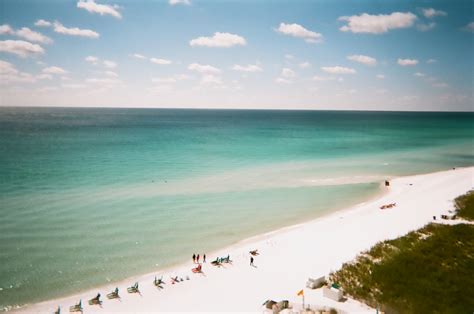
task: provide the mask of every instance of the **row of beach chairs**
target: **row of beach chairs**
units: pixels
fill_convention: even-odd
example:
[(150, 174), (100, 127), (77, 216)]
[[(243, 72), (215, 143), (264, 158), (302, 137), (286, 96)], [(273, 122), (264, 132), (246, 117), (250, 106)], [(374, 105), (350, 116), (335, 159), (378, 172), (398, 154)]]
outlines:
[[(112, 292), (106, 295), (107, 299), (111, 300), (114, 299), (120, 299), (119, 290), (117, 287)], [(97, 296), (89, 300), (88, 303), (90, 305), (97, 305), (101, 306), (102, 302), (100, 292)], [(76, 305), (70, 306), (69, 311), (72, 312), (83, 312), (82, 299)], [(127, 292), (132, 294), (136, 293), (140, 294), (139, 285), (137, 281), (133, 286), (127, 288)], [(165, 282), (162, 277), (158, 280), (155, 276), (153, 283), (157, 288), (162, 289)], [(177, 276), (169, 278), (172, 284), (178, 283), (184, 281), (184, 279)], [(62, 313), (59, 306), (58, 309), (53, 313), (58, 314)], [(186, 280), (191, 280), (187, 275)]]
[[(230, 256), (218, 258), (210, 263), (215, 266), (222, 266), (223, 263), (232, 264), (232, 260), (230, 258)], [(107, 299), (111, 300), (114, 299), (120, 299), (119, 290), (117, 287), (112, 292), (106, 295)], [(70, 306), (69, 311), (72, 312), (83, 312), (82, 299), (76, 305)], [(97, 296), (89, 300), (88, 303), (90, 305), (102, 305), (101, 295), (100, 292)], [(132, 294), (136, 293), (141, 294), (139, 288), (138, 281), (132, 286), (127, 288), (127, 292)], [(165, 282), (162, 277), (158, 280), (155, 276), (153, 283), (158, 289), (163, 289)], [(184, 279), (177, 276), (169, 278), (172, 285), (184, 281)], [(192, 269), (192, 273), (203, 273), (201, 263), (198, 266)], [(259, 255), (258, 250), (255, 250), (248, 252), (253, 256)], [(53, 313), (58, 314), (62, 313), (59, 306), (58, 309)], [(186, 276), (186, 280), (190, 280), (189, 276)]]

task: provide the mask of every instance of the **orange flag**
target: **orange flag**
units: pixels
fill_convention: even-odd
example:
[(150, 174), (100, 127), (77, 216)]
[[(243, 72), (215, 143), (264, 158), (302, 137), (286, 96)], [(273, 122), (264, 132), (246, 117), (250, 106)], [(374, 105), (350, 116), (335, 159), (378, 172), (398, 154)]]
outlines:
[(297, 296), (303, 296), (304, 294), (303, 288), (302, 290), (300, 290), (297, 294)]

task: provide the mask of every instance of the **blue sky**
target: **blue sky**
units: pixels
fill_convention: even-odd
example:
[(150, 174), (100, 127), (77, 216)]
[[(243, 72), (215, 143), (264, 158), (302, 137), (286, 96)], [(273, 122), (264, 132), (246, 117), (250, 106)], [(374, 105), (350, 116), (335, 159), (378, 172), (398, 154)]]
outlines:
[(129, 107), (321, 109), (392, 110), (473, 110), (473, 62), (474, 22), (472, 1), (220, 1), (179, 0), (147, 1), (48, 1), (2, 0), (0, 4), (0, 106), (88, 106)]

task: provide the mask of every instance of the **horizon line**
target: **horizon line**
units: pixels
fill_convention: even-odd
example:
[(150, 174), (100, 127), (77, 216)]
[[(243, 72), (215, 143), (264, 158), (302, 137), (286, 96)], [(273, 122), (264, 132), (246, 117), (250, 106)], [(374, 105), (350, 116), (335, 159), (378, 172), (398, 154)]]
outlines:
[(0, 110), (3, 108), (47, 108), (70, 109), (148, 109), (171, 110), (217, 110), (254, 111), (336, 111), (345, 112), (349, 111), (364, 112), (401, 112), (424, 113), (474, 113), (474, 110), (469, 111), (457, 110), (397, 110), (383, 109), (379, 110), (367, 109), (322, 109), (300, 108), (245, 108), (203, 107), (194, 108), (192, 107), (142, 107), (122, 106), (116, 106), (112, 107), (108, 106), (46, 106), (42, 105), (34, 106), (4, 106), (0, 105)]

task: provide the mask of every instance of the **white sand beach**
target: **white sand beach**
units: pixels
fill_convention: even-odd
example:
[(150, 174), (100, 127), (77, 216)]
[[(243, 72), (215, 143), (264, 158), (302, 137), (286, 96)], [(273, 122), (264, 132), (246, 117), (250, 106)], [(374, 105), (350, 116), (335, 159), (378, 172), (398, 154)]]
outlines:
[[(474, 167), (440, 172), (394, 179), (381, 197), (309, 222), (290, 227), (249, 239), (214, 253), (208, 253), (207, 263), (203, 265), (204, 274), (195, 274), (190, 271), (195, 265), (190, 258), (189, 262), (168, 270), (133, 278), (121, 283), (105, 286), (73, 296), (32, 305), (16, 310), (25, 313), (53, 313), (59, 305), (63, 313), (69, 312), (69, 307), (82, 299), (84, 313), (132, 312), (263, 312), (262, 303), (269, 298), (278, 301), (285, 299), (296, 304), (301, 304), (301, 298), (296, 295), (299, 290), (304, 289), (306, 303), (315, 308), (327, 306), (349, 313), (374, 313), (373, 309), (350, 299), (339, 303), (323, 297), (320, 289), (312, 290), (304, 288), (308, 277), (319, 277), (339, 268), (343, 263), (351, 260), (359, 253), (380, 241), (401, 236), (432, 221), (434, 215), (439, 216), (453, 209), (453, 199), (474, 187)], [(229, 255), (234, 263), (220, 268), (211, 265), (209, 261)], [(87, 301), (95, 296), (99, 291), (102, 295), (103, 307), (87, 305)], [(122, 300), (108, 300), (104, 296), (118, 286)], [(142, 295), (126, 293), (127, 287), (131, 286), (137, 280)], [(158, 290), (153, 284), (154, 275), (165, 279), (164, 289)], [(249, 265), (249, 251), (257, 248), (260, 254), (255, 257), (255, 268)], [(171, 284), (170, 277), (175, 276), (191, 278), (177, 284)], [(395, 207), (382, 210), (378, 207), (391, 203), (396, 203)]]

